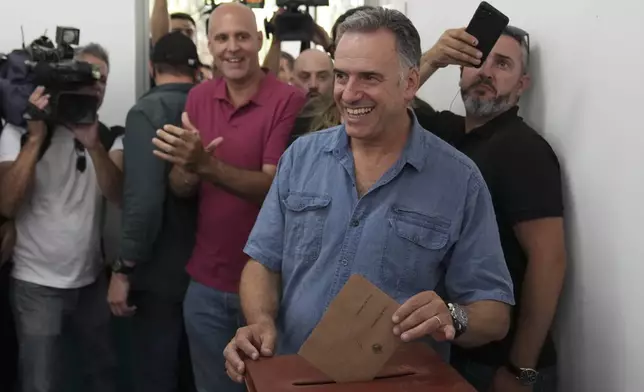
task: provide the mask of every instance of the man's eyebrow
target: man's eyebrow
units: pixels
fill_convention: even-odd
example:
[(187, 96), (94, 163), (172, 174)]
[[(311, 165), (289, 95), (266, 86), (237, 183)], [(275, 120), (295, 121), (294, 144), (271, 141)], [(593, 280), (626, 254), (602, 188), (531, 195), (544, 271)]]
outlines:
[(510, 56), (499, 53), (494, 53), (494, 57), (499, 59), (509, 61), (512, 63), (516, 62), (510, 57)]

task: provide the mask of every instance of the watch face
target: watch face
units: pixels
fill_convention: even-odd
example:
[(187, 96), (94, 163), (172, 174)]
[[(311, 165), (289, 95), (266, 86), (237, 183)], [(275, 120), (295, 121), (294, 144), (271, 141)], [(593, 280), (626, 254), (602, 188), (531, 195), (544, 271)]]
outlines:
[(533, 385), (537, 380), (538, 373), (536, 370), (523, 368), (525, 369), (521, 369), (521, 375), (519, 379), (522, 384), (526, 386)]
[(468, 323), (468, 319), (467, 314), (463, 308), (457, 305), (453, 304), (449, 304), (448, 306), (454, 321), (454, 327), (458, 330), (466, 330)]

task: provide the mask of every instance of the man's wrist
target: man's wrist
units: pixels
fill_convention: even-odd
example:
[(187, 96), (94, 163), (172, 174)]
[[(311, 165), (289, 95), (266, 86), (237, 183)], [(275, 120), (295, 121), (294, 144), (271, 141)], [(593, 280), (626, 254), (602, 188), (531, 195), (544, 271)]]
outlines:
[(214, 182), (214, 179), (218, 178), (218, 174), (220, 169), (221, 162), (210, 154), (206, 154), (206, 156), (197, 166), (195, 172), (200, 178), (207, 178)]
[(248, 324), (257, 324), (274, 326), (275, 322), (274, 317), (268, 314), (260, 314), (256, 316), (248, 319)]
[(526, 355), (521, 353), (517, 353), (513, 351), (511, 351), (508, 359), (510, 363), (519, 368), (530, 368), (534, 369), (537, 365), (537, 358), (534, 358), (534, 356)]

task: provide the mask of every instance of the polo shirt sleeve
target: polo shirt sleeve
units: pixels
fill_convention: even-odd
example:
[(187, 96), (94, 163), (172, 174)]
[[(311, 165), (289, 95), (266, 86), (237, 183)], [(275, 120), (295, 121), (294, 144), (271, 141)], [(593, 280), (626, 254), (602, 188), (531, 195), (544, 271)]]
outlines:
[(21, 150), (21, 138), (23, 133), (26, 133), (23, 129), (8, 123), (2, 130), (0, 134), (0, 162), (10, 162), (16, 160)]
[(257, 219), (248, 239), (247, 243), (243, 252), (273, 272), (280, 272), (282, 267), (282, 258), (284, 243), (284, 237), (285, 219), (282, 201), (286, 198), (289, 187), (288, 180), (290, 175), (292, 164), (293, 149), (289, 149), (282, 157), (279, 161), (277, 168), (277, 172), (270, 189), (264, 201)]
[(285, 107), (275, 125), (268, 136), (264, 150), (263, 160), (263, 164), (272, 165), (276, 165), (289, 143), (294, 124), (302, 108), (306, 102), (306, 96), (299, 92), (292, 92), (287, 101)]
[(503, 158), (496, 167), (497, 172), (496, 179), (499, 183), (496, 190), (497, 205), (500, 213), (512, 225), (531, 220), (552, 217), (562, 217), (564, 212), (560, 167), (556, 155), (547, 142), (535, 133), (518, 135), (505, 141)]
[(480, 173), (476, 171), (471, 176), (468, 186), (468, 193), (464, 207), (463, 219), (460, 226), (459, 237), (452, 249), (451, 257), (446, 263), (445, 287), (449, 300), (465, 305), (475, 302), (487, 300), (492, 300), (514, 305), (513, 284), (504, 258), (491, 197), (487, 187)]

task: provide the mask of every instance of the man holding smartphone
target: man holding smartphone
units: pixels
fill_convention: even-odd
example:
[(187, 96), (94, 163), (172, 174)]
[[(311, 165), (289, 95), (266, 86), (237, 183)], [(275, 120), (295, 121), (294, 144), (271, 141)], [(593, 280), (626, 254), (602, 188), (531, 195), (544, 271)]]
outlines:
[(479, 391), (507, 392), (514, 391), (556, 391), (556, 353), (550, 330), (564, 279), (566, 260), (564, 237), (562, 189), (558, 159), (548, 143), (518, 116), (518, 101), (530, 84), (529, 65), (529, 41), (527, 32), (509, 25), (502, 33), (483, 64), (478, 60), (483, 57), (476, 47), (478, 40), (461, 29), (448, 30), (430, 50), (423, 55), (420, 78), (424, 82), (438, 69), (451, 65), (461, 65), (460, 87), (466, 113), (464, 117), (445, 111), (428, 118), (422, 125), (470, 157), (479, 167), (492, 194), (505, 258), (513, 280), (516, 302), (511, 321), (510, 331), (504, 340), (471, 349), (453, 346), (451, 362)]

